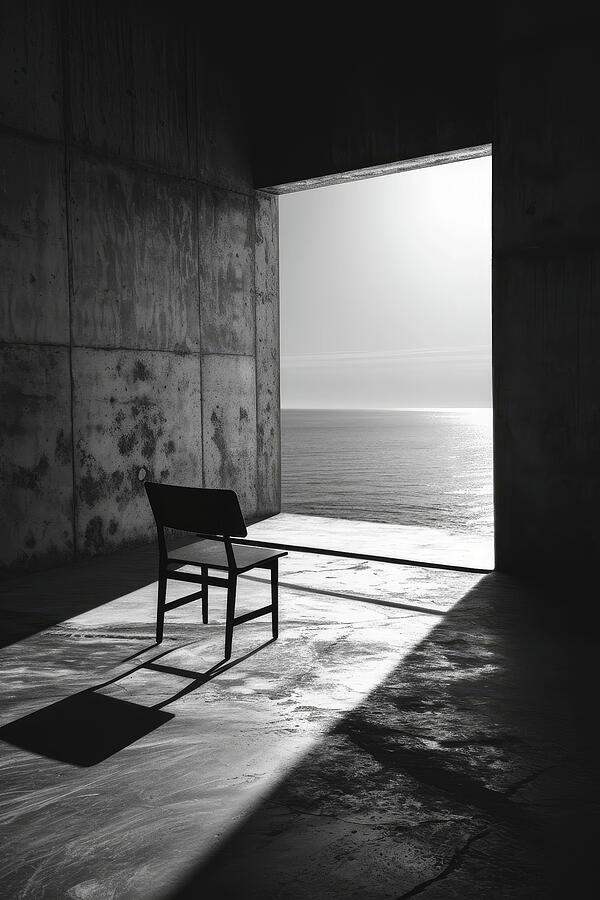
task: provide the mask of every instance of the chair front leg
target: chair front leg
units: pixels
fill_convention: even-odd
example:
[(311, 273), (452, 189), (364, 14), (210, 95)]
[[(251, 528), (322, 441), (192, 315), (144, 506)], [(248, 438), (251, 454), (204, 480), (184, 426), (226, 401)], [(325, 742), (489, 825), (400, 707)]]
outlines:
[(273, 639), (277, 639), (278, 635), (278, 559), (275, 559), (271, 566), (271, 593), (272, 615), (272, 631)]
[(201, 566), (202, 584), (202, 618), (203, 624), (208, 624), (208, 584), (207, 580), (208, 574), (208, 566)]
[(157, 610), (156, 637), (156, 643), (161, 643), (163, 639), (163, 633), (165, 612), (167, 581), (166, 573), (161, 565), (159, 572)]
[(228, 580), (227, 597), (226, 625), (225, 642), (225, 659), (227, 660), (231, 657), (232, 649), (232, 641), (234, 624), (237, 581), (237, 575), (230, 571)]

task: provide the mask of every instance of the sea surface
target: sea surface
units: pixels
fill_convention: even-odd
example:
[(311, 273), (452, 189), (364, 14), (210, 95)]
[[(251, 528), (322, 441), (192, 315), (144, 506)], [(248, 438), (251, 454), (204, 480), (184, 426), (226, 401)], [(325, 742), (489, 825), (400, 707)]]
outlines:
[(282, 511), (408, 525), (433, 526), (457, 533), (491, 537), (493, 531), (492, 418), (490, 409), (387, 410), (282, 410)]

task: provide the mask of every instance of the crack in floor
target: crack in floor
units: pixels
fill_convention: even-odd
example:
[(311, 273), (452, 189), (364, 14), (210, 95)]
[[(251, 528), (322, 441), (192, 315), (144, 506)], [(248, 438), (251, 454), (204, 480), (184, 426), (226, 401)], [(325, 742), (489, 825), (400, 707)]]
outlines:
[(413, 888), (401, 895), (397, 900), (407, 900), (425, 891), (431, 885), (444, 879), (461, 867), (465, 857), (472, 845), (477, 841), (488, 835), (492, 830), (486, 827), (469, 838), (461, 847), (457, 848), (444, 870), (437, 875), (418, 884)]
[(317, 812), (304, 810), (287, 804), (283, 805), (278, 803), (268, 803), (269, 808), (274, 809), (283, 809), (295, 815), (303, 815), (313, 817), (330, 819), (359, 827), (383, 829), (391, 829), (403, 831), (414, 829), (429, 825), (442, 824), (453, 824), (464, 821), (467, 817), (463, 816), (450, 816), (446, 818), (431, 818), (423, 820), (419, 820), (409, 824), (402, 824), (395, 821), (370, 822), (358, 821), (351, 819), (332, 813)]
[(511, 797), (521, 789), (534, 781), (542, 775), (558, 766), (558, 762), (544, 767), (517, 781), (505, 791), (503, 792), (505, 797)]

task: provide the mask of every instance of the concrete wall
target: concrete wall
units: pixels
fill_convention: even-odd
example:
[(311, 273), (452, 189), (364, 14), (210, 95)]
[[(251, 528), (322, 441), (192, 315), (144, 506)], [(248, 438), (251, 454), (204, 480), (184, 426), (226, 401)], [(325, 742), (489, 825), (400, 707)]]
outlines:
[(152, 537), (153, 527), (143, 488), (144, 479), (237, 489), (247, 518), (279, 510), (278, 289), (276, 202), (254, 192), (247, 111), (250, 85), (227, 54), (210, 50), (216, 38), (186, 18), (140, 2), (25, 0), (21, 3), (3, 3), (0, 54), (0, 272), (3, 294), (0, 315), (2, 417), (0, 483), (2, 508), (1, 565), (9, 568), (42, 565)]
[[(270, 43), (268, 58), (258, 57), (262, 66), (260, 82), (270, 87), (255, 109), (256, 185), (268, 187), (490, 143), (492, 116), (491, 91), (493, 76), (490, 55), (492, 37), (481, 20), (482, 10), (469, 10), (466, 5), (404, 4), (395, 22), (389, 16), (364, 13), (354, 18), (320, 8), (313, 31), (299, 30)], [(473, 39), (472, 27), (477, 27), (477, 38)]]
[(542, 18), (506, 8), (499, 24), (495, 107), (493, 232), (494, 238), (493, 313), (494, 347), (496, 542), (498, 567), (511, 571), (577, 574), (587, 572), (600, 552), (598, 517), (600, 497), (600, 133), (592, 96), (598, 73), (597, 26), (562, 10), (555, 20), (547, 8)]
[(136, 0), (95, 2), (33, 0), (4, 4), (0, 52), (0, 269), (4, 294), (0, 317), (2, 353), (2, 561), (6, 566), (41, 564), (151, 535), (151, 522), (143, 497), (144, 477), (237, 488), (248, 516), (273, 512), (279, 505), (277, 201), (255, 189), (494, 141), (494, 368), (497, 565), (504, 570), (568, 572), (594, 558), (598, 548), (600, 426), (599, 281), (600, 136), (589, 91), (595, 83), (595, 26), (570, 9), (554, 21), (550, 11), (503, 3), (493, 32), (469, 10), (437, 11), (433, 28), (429, 8), (405, 14), (400, 30), (362, 19), (352, 34), (331, 31), (295, 42), (245, 40), (250, 50), (238, 60), (235, 40), (218, 38), (205, 16), (193, 23)]
[(301, 57), (278, 61), (282, 97), (269, 107), (270, 120), (258, 135), (257, 183), (265, 187), (486, 143), (493, 142), (493, 346), (495, 429), (496, 566), (507, 572), (572, 576), (587, 571), (600, 550), (600, 351), (600, 127), (594, 111), (597, 76), (597, 21), (575, 3), (569, 9), (510, 2), (496, 5), (496, 22), (488, 24), (471, 9), (410, 11), (391, 37), (380, 19), (372, 28), (363, 18), (357, 28), (342, 33), (337, 24), (324, 39), (321, 52), (311, 44), (310, 66), (302, 65)]

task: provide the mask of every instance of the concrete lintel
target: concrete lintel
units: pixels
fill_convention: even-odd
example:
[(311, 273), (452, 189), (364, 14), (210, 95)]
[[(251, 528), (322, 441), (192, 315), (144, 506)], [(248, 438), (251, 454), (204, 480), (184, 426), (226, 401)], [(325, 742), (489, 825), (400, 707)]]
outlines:
[(491, 155), (492, 149), (491, 143), (477, 146), (411, 159), (339, 173), (321, 176), (289, 183), (258, 188), (259, 192), (277, 195), (344, 183), (398, 173), (399, 172), (462, 161)]

